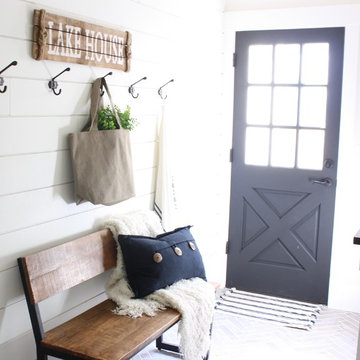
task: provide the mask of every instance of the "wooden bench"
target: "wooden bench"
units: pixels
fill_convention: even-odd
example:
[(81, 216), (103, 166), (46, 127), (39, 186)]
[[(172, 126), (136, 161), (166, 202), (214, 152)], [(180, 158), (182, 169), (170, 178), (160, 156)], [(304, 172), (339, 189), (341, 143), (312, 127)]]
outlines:
[(38, 303), (55, 294), (75, 286), (116, 266), (116, 246), (110, 230), (105, 229), (74, 240), (18, 259), (20, 271), (36, 343), (38, 360), (46, 360), (49, 355), (63, 359), (112, 360), (129, 359), (155, 339), (157, 348), (179, 352), (178, 346), (162, 343), (162, 334), (180, 320), (180, 315), (177, 311), (170, 309), (160, 311), (153, 317), (144, 316), (136, 319), (117, 315), (111, 312), (117, 305), (110, 300), (106, 300), (68, 321), (44, 333), (44, 331)]

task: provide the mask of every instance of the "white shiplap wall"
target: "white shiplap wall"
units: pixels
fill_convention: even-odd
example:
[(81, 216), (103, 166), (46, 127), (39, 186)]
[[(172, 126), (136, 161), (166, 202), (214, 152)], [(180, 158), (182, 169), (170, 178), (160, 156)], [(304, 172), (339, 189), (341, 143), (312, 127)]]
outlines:
[[(150, 0), (78, 0), (31, 1), (23, 0), (0, 0), (0, 70), (14, 60), (18, 60), (18, 66), (9, 68), (3, 75), (9, 91), (0, 95), (0, 360), (35, 360), (35, 347), (16, 262), (17, 257), (63, 242), (101, 228), (103, 220), (110, 213), (152, 207), (156, 169), (156, 125), (162, 105), (156, 89), (173, 77), (176, 81), (168, 86), (169, 96), (178, 96), (177, 103), (184, 116), (178, 126), (179, 138), (186, 137), (179, 150), (180, 157), (194, 179), (188, 192), (184, 191), (192, 201), (191, 210), (206, 217), (202, 201), (207, 190), (214, 187), (217, 176), (213, 136), (218, 133), (216, 125), (220, 115), (221, 80), (221, 1), (213, 0), (182, 1)], [(74, 202), (72, 175), (67, 138), (69, 133), (79, 131), (88, 119), (90, 89), (93, 81), (110, 70), (51, 61), (36, 61), (31, 57), (32, 39), (32, 10), (44, 8), (50, 12), (110, 27), (129, 30), (133, 36), (133, 52), (132, 69), (128, 74), (117, 71), (107, 78), (115, 103), (131, 106), (133, 114), (139, 121), (139, 126), (131, 133), (137, 197), (112, 207), (97, 206), (87, 203), (76, 206)], [(105, 297), (103, 290), (106, 276), (101, 276), (72, 290), (45, 301), (42, 305), (42, 315), (48, 329)], [(207, 233), (205, 221), (194, 218), (199, 224), (199, 229), (206, 237), (205, 261), (209, 263), (218, 251), (210, 246), (217, 231)], [(69, 65), (72, 69), (58, 79), (62, 94), (56, 97), (47, 86), (48, 80)], [(138, 85), (139, 98), (133, 101), (126, 87), (144, 76), (149, 78)], [(188, 176), (184, 176), (184, 189), (190, 184)], [(194, 153), (200, 138), (201, 142), (200, 150)], [(201, 151), (210, 145), (210, 151)], [(212, 202), (217, 194), (212, 192)]]

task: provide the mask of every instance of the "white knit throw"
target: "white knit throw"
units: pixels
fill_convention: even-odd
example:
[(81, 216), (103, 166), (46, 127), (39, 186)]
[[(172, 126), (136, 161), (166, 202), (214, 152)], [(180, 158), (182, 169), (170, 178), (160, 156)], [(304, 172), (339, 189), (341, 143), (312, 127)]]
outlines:
[(109, 218), (105, 223), (105, 227), (111, 230), (117, 245), (117, 265), (110, 276), (106, 288), (107, 296), (116, 303), (118, 307), (113, 311), (117, 314), (138, 317), (143, 315), (154, 316), (156, 311), (160, 311), (168, 307), (176, 309), (181, 315), (181, 320), (179, 324), (180, 348), (185, 360), (199, 360), (205, 356), (210, 347), (210, 328), (213, 316), (215, 296), (213, 286), (198, 277), (187, 280), (181, 280), (166, 288), (158, 290), (142, 299), (134, 299), (134, 294), (128, 283), (122, 252), (117, 240), (119, 234), (141, 235), (154, 237), (163, 232), (159, 217), (152, 211), (139, 211), (134, 213)]

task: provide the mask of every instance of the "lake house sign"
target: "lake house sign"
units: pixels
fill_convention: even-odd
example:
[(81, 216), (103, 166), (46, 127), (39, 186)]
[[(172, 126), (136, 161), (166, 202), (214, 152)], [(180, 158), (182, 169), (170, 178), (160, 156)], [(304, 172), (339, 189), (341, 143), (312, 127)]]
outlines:
[(108, 67), (125, 71), (130, 71), (131, 49), (131, 34), (126, 31), (116, 30), (48, 13), (44, 10), (34, 10), (33, 47), (33, 57), (37, 60), (44, 60), (42, 59), (68, 62), (95, 66)]

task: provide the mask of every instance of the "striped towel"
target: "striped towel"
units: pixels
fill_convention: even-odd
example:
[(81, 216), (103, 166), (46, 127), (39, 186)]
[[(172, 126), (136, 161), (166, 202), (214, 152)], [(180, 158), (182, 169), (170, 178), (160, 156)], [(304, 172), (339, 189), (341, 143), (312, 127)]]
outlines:
[(285, 326), (308, 330), (312, 328), (322, 308), (322, 305), (313, 304), (258, 294), (241, 291), (234, 289), (228, 289), (220, 298), (217, 302), (216, 306), (216, 310), (236, 316), (241, 316), (274, 322)]

